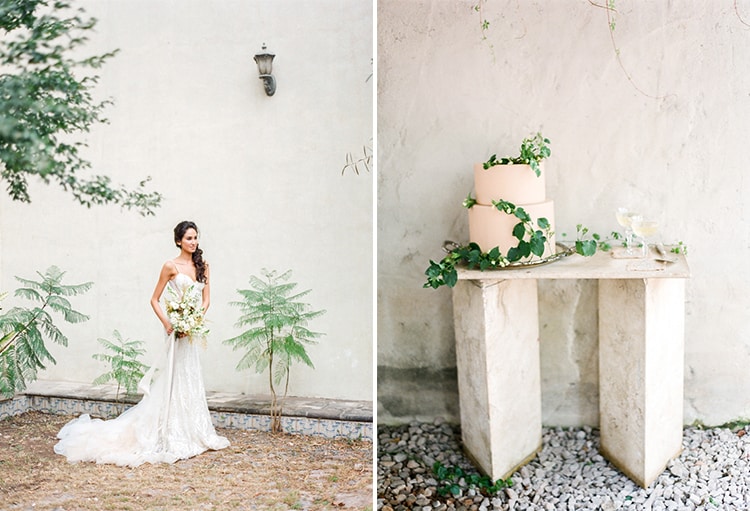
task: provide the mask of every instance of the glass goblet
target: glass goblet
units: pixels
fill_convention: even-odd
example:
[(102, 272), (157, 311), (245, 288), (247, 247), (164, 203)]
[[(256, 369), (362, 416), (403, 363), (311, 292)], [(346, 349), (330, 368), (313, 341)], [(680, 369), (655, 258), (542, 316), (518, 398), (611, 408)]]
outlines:
[(649, 248), (647, 239), (656, 235), (659, 229), (659, 223), (656, 221), (637, 216), (632, 218), (631, 226), (633, 231), (643, 242), (643, 255), (645, 258), (648, 254)]
[(625, 227), (625, 238), (626, 254), (631, 255), (635, 254), (632, 248), (633, 241), (632, 219), (637, 216), (637, 213), (624, 207), (619, 207), (616, 211), (616, 218), (620, 226)]

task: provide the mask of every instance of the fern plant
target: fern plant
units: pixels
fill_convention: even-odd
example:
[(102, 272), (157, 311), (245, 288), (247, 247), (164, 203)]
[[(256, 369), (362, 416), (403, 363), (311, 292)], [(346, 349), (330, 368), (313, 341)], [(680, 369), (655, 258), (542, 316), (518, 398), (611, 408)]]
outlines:
[(75, 285), (62, 285), (64, 272), (52, 265), (44, 274), (37, 272), (42, 279), (38, 281), (15, 277), (23, 286), (15, 291), (15, 296), (24, 298), (37, 302), (37, 306), (31, 308), (21, 307), (14, 307), (0, 315), (0, 396), (9, 397), (19, 391), (23, 391), (30, 382), (36, 379), (38, 370), (45, 369), (45, 362), (57, 363), (45, 346), (45, 339), (67, 347), (68, 339), (53, 322), (51, 312), (58, 313), (67, 323), (79, 323), (87, 320), (88, 316), (74, 310), (67, 297), (83, 294), (93, 286), (92, 282)]
[[(287, 395), (291, 365), (295, 362), (301, 362), (310, 367), (314, 366), (304, 346), (312, 344), (323, 334), (309, 330), (307, 326), (310, 321), (324, 314), (325, 310), (312, 311), (310, 305), (298, 300), (310, 293), (310, 289), (295, 294), (296, 283), (288, 282), (291, 276), (291, 270), (281, 274), (264, 269), (261, 271), (263, 278), (251, 275), (250, 282), (252, 289), (238, 290), (243, 299), (229, 304), (240, 308), (241, 315), (235, 326), (248, 329), (239, 335), (223, 342), (235, 350), (242, 349), (246, 351), (236, 366), (237, 371), (252, 368), (259, 374), (267, 370), (271, 395), (271, 431), (281, 432), (281, 417), (283, 402)], [(283, 380), (283, 391), (281, 400), (278, 399), (277, 387)]]
[(110, 353), (99, 353), (92, 355), (93, 359), (108, 363), (110, 367), (109, 371), (99, 376), (92, 383), (96, 385), (103, 384), (113, 381), (117, 383), (116, 399), (119, 403), (121, 387), (125, 389), (126, 394), (136, 394), (137, 386), (149, 367), (137, 359), (146, 352), (142, 348), (143, 342), (139, 340), (124, 340), (118, 330), (114, 330), (113, 334), (117, 342), (113, 342), (99, 337), (98, 342)]

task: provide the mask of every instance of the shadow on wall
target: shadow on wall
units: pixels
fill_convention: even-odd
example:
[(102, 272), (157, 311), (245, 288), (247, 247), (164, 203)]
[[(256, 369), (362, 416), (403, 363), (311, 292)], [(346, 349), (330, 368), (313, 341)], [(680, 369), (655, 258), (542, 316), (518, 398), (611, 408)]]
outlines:
[(414, 419), (431, 421), (439, 416), (447, 422), (457, 424), (460, 416), (459, 409), (456, 366), (440, 369), (422, 368), (398, 368), (378, 366), (378, 424), (401, 424)]

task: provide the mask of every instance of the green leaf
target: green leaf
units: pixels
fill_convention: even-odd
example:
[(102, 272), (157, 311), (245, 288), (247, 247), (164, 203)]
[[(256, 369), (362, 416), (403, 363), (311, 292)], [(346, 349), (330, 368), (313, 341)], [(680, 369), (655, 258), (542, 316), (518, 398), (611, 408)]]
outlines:
[(466, 259), (469, 267), (471, 268), (478, 265), (481, 259), (482, 255), (481, 249), (477, 248), (478, 249), (473, 249), (468, 252)]
[(444, 279), (447, 286), (452, 288), (453, 287), (457, 284), (458, 279), (458, 275), (456, 270), (454, 269), (449, 270), (451, 271), (446, 272)]
[(595, 253), (597, 248), (597, 244), (595, 240), (578, 240), (575, 244), (575, 248), (577, 253), (583, 256), (593, 256)]
[(536, 175), (538, 178), (541, 174), (541, 171), (538, 162), (534, 160), (529, 160), (529, 165)]
[(530, 256), (531, 252), (531, 246), (529, 242), (524, 241), (520, 241), (518, 247), (521, 258), (525, 258)]
[(535, 236), (530, 239), (529, 245), (529, 249), (531, 253), (539, 257), (540, 257), (544, 254), (546, 238), (542, 235), (541, 231), (537, 231)]
[(496, 154), (493, 154), (483, 165), (483, 169), (488, 169), (493, 166), (498, 165), (499, 163), (496, 158)]
[(447, 468), (439, 462), (435, 462), (433, 466), (433, 470), (435, 474), (438, 479), (442, 480), (446, 479), (448, 472)]
[(492, 203), (495, 208), (499, 211), (511, 215), (513, 215), (517, 207), (512, 203), (507, 201), (501, 200), (493, 200)]
[(523, 222), (531, 222), (531, 218), (529, 214), (521, 207), (520, 206), (515, 209), (514, 214), (517, 218)]
[(519, 247), (513, 247), (508, 250), (508, 252), (507, 257), (510, 262), (515, 262), (520, 260), (523, 256), (521, 251)]
[(22, 297), (31, 300), (39, 302), (43, 302), (43, 297), (39, 292), (34, 289), (26, 288), (20, 288), (15, 291), (15, 296)]
[(469, 193), (463, 202), (463, 207), (467, 209), (471, 209), (477, 203), (476, 199), (475, 199), (471, 197), (471, 193)]

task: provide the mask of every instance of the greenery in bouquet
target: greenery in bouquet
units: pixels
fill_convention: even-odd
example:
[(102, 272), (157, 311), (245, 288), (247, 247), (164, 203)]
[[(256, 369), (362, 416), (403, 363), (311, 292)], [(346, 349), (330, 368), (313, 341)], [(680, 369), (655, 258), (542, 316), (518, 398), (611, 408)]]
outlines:
[(180, 295), (173, 287), (167, 287), (168, 296), (165, 305), (167, 315), (173, 327), (177, 337), (189, 337), (192, 342), (192, 338), (201, 338), (205, 339), (209, 332), (204, 317), (204, 309), (200, 306), (202, 295), (202, 289), (193, 283), (184, 287)]

